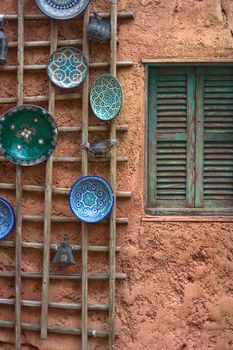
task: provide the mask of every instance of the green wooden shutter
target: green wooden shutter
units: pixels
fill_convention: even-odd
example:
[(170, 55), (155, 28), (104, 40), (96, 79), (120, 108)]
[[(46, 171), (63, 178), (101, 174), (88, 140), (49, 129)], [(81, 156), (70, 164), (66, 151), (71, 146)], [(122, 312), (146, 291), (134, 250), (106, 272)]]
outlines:
[(186, 67), (182, 68), (172, 67), (160, 68), (152, 68), (149, 73), (149, 113), (148, 128), (147, 177), (147, 213), (156, 214), (179, 211), (180, 213), (180, 208), (190, 208), (194, 206), (194, 119), (195, 104), (194, 102), (195, 94), (195, 74), (194, 69)]
[(197, 167), (196, 194), (196, 206), (206, 211), (232, 211), (233, 201), (233, 68), (227, 67), (208, 67), (204, 68), (197, 68), (197, 150), (196, 159)]

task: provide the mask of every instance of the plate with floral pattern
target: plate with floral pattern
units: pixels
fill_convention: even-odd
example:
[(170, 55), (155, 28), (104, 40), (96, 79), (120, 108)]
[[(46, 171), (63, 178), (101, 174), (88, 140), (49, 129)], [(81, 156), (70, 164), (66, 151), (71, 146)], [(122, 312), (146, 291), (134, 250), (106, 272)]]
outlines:
[(101, 221), (108, 216), (111, 212), (113, 207), (114, 201), (114, 197), (112, 189), (109, 183), (101, 177), (97, 176), (85, 176), (78, 179), (73, 185), (70, 191), (69, 196), (69, 204), (72, 211), (77, 218), (84, 222), (91, 223), (95, 223)]
[(62, 88), (72, 88), (76, 87), (82, 83), (86, 79), (88, 71), (88, 64), (86, 58), (81, 51), (74, 47), (62, 47), (55, 51), (50, 57), (47, 66), (47, 72), (50, 79), (54, 84)]

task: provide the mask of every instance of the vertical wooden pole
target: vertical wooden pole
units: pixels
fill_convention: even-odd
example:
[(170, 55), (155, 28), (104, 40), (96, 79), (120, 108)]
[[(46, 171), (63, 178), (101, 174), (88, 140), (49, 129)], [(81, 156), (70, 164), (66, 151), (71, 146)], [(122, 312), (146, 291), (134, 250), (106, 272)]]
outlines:
[[(86, 223), (82, 223), (81, 229), (82, 241), (82, 350), (88, 350), (88, 273), (87, 269), (88, 263), (88, 227)], [(89, 73), (86, 79), (83, 84), (82, 101), (82, 143), (85, 144), (88, 142), (88, 105), (89, 101), (88, 97), (89, 87)], [(83, 28), (83, 53), (89, 61), (89, 44), (87, 34), (87, 27), (89, 20), (89, 8), (87, 8), (84, 15)], [(82, 175), (85, 176), (88, 174), (88, 153), (87, 149), (82, 148)]]
[[(50, 242), (51, 220), (52, 188), (53, 157), (51, 156), (46, 164), (46, 177), (45, 196), (44, 219), (44, 240), (43, 263), (43, 268), (42, 291), (42, 296), (41, 319), (41, 339), (47, 339), (48, 317), (48, 298), (49, 276), (50, 252)], [(57, 24), (56, 20), (51, 20), (51, 40), (50, 53), (52, 54), (57, 48)], [(54, 86), (50, 81), (49, 86), (49, 112), (54, 116), (55, 108), (55, 90)]]
[[(116, 236), (116, 201), (115, 204), (110, 217), (110, 231), (109, 254), (109, 262), (110, 266), (109, 275), (109, 349), (114, 350), (115, 336), (115, 258)], [(111, 57), (110, 72), (116, 77), (117, 47), (117, 0), (112, 0), (111, 7)], [(115, 199), (116, 200), (116, 145), (114, 145), (111, 150), (110, 161), (110, 183), (112, 187)], [(110, 140), (116, 140), (116, 119), (112, 119), (110, 126)]]
[[(22, 169), (19, 165), (16, 168), (16, 221), (17, 219), (16, 228), (16, 233), (15, 262), (16, 266), (15, 271), (15, 350), (21, 350), (21, 265), (22, 231)], [(18, 60), (17, 83), (17, 104), (19, 105), (23, 103), (23, 84), (24, 62), (24, 0), (19, 0), (18, 3)]]

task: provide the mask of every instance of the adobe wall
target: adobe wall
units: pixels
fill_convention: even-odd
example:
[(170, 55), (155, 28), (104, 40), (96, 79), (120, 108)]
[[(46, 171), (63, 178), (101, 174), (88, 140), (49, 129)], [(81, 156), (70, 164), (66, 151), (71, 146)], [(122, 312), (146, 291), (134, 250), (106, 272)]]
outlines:
[[(134, 11), (136, 19), (120, 21), (119, 28), (118, 60), (133, 60), (134, 68), (118, 69), (118, 75), (124, 90), (124, 105), (118, 118), (119, 124), (129, 124), (129, 131), (118, 135), (118, 155), (129, 155), (128, 163), (118, 163), (118, 190), (132, 191), (132, 199), (120, 199), (117, 203), (118, 216), (129, 216), (129, 226), (119, 225), (117, 232), (117, 243), (122, 247), (117, 259), (117, 271), (127, 273), (129, 279), (117, 283), (117, 325), (120, 335), (116, 342), (116, 350), (233, 350), (233, 275), (233, 224), (213, 222), (142, 222), (144, 215), (144, 88), (145, 76), (144, 67), (141, 63), (142, 58), (174, 57), (209, 57), (211, 61), (216, 57), (227, 57), (232, 60), (233, 42), (233, 4), (231, 0), (119, 0), (119, 11)], [(50, 334), (47, 341), (40, 340), (38, 333), (23, 331), (22, 350), (74, 350), (79, 348), (80, 337)], [(81, 302), (81, 282), (50, 281), (49, 301)], [(55, 117), (59, 126), (81, 124), (81, 102), (57, 102)], [(53, 185), (68, 188), (81, 174), (80, 164), (55, 164)], [(48, 80), (45, 72), (39, 74), (25, 72), (24, 95), (29, 96), (48, 93)], [(49, 310), (49, 321), (50, 325), (80, 327), (80, 311)], [(80, 244), (80, 224), (53, 224), (50, 240), (55, 243), (63, 238), (64, 233), (68, 232), (72, 243)], [(80, 155), (81, 134), (72, 134), (68, 136), (61, 135), (56, 155)], [(38, 271), (42, 269), (42, 252), (38, 250), (23, 249), (22, 271)], [(43, 195), (25, 192), (23, 199), (23, 214), (43, 214)], [(25, 30), (26, 40), (49, 40), (49, 24), (45, 21), (26, 25)], [(108, 282), (93, 282), (89, 282), (90, 302), (108, 303)], [(41, 300), (41, 281), (23, 280), (22, 289), (22, 299)], [(12, 97), (16, 94), (16, 73), (1, 73), (1, 96)], [(24, 171), (24, 183), (43, 185), (46, 167), (42, 164)], [(42, 242), (43, 225), (25, 223), (23, 227), (23, 240), (31, 242)], [(108, 231), (105, 224), (90, 227), (89, 244), (108, 244)], [(47, 48), (39, 49), (25, 49), (25, 63), (46, 63), (50, 53)], [(89, 272), (107, 271), (108, 258), (105, 254), (89, 253)], [(81, 33), (80, 23), (73, 21), (59, 24), (59, 38), (74, 38)], [(0, 270), (5, 271), (14, 271), (14, 250), (10, 248), (0, 248)], [(90, 43), (90, 61), (103, 61), (109, 59), (109, 46)], [(14, 331), (1, 328), (0, 337), (0, 350), (14, 350)], [(53, 214), (71, 215), (65, 196), (57, 195), (53, 199)], [(15, 182), (15, 166), (3, 162), (0, 166), (0, 182)], [(103, 312), (96, 313), (90, 312), (90, 328), (100, 329), (107, 328), (107, 315)], [(14, 279), (0, 279), (0, 298), (14, 298)], [(40, 309), (22, 308), (22, 322), (40, 323)], [(3, 0), (0, 5), (0, 13), (17, 13), (17, 0)], [(108, 165), (90, 165), (89, 172), (109, 179)], [(90, 350), (108, 350), (106, 339), (90, 339)], [(0, 319), (14, 320), (14, 307), (0, 306)], [(103, 11), (110, 10), (105, 1), (92, 0), (91, 8)], [(39, 13), (33, 0), (25, 0), (26, 13)], [(10, 22), (7, 32), (9, 40), (16, 40), (16, 23)], [(81, 270), (81, 254), (76, 254), (77, 265), (66, 270), (73, 272)], [(10, 49), (8, 64), (16, 64), (16, 49)], [(15, 199), (13, 192), (1, 190), (1, 194), (14, 203)], [(89, 120), (92, 125), (100, 124), (92, 115)], [(12, 106), (0, 106), (1, 114)], [(51, 265), (52, 272), (60, 270)], [(8, 238), (14, 240), (14, 233)], [(43, 107), (47, 108), (46, 103), (41, 103)], [(92, 80), (97, 71), (90, 76)]]

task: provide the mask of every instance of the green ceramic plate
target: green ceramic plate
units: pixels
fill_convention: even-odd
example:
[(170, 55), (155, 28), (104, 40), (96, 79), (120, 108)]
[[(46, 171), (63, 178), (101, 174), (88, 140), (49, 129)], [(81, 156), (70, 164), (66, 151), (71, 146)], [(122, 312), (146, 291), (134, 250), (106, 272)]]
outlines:
[(90, 104), (93, 112), (99, 120), (108, 121), (112, 119), (119, 113), (122, 106), (123, 94), (122, 88), (119, 80), (115, 78), (112, 74), (106, 73), (97, 76), (94, 81), (91, 87), (90, 92)]
[(56, 146), (58, 137), (58, 130), (55, 122), (51, 115), (47, 111), (40, 107), (32, 105), (21, 105), (11, 109), (5, 113), (0, 121), (0, 150), (3, 156), (12, 163), (24, 166), (29, 166), (37, 164), (48, 159), (51, 154), (54, 150)]

